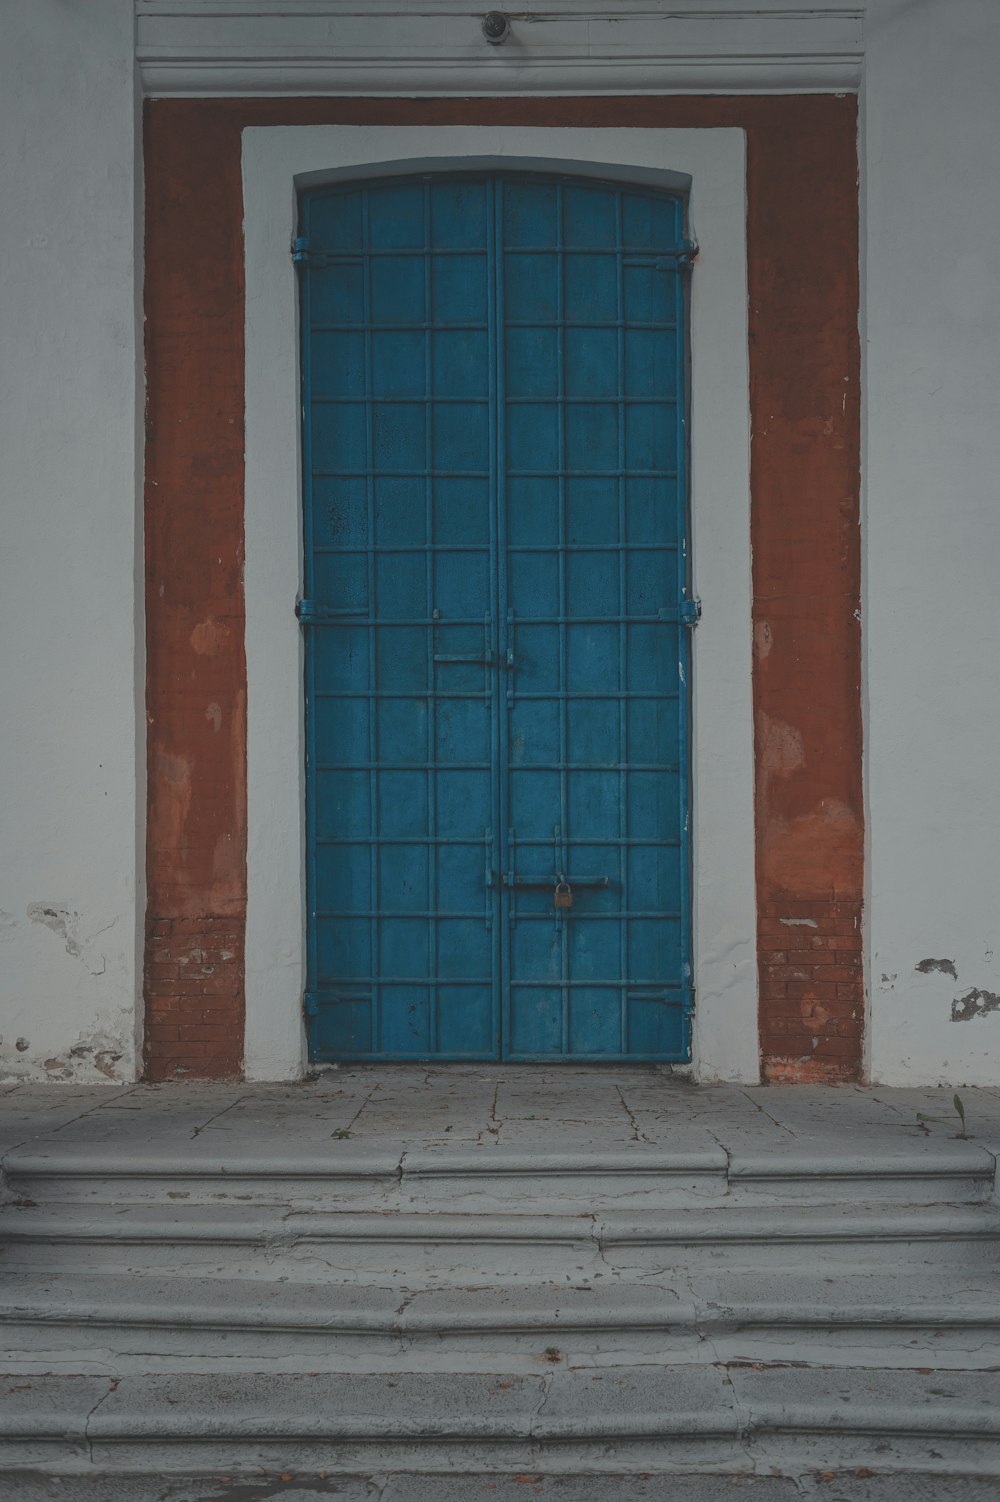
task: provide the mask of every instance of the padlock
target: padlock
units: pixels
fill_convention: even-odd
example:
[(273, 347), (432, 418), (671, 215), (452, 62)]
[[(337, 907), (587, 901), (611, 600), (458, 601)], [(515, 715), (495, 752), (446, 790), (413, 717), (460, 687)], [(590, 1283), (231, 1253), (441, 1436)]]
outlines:
[(554, 904), (556, 909), (568, 909), (573, 907), (573, 896), (571, 888), (568, 882), (564, 881), (559, 881), (556, 885), (554, 891)]

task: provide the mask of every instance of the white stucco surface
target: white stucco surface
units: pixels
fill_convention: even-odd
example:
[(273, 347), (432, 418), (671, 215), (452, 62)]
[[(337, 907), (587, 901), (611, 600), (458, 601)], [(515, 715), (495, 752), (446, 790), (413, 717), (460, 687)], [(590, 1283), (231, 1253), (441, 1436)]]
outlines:
[(869, 855), (870, 1075), (877, 1082), (997, 1082), (1000, 1078), (1000, 584), (1000, 198), (996, 179), (1000, 134), (1000, 9), (994, 0), (869, 0), (863, 108), (866, 387), (867, 395), (865, 628)]
[(136, 617), (136, 360), (142, 320), (137, 315), (134, 247), (136, 210), (131, 0), (5, 0), (0, 51), (0, 153), (4, 183), (0, 231), (0, 490), (4, 539), (0, 555), (0, 760), (5, 785), (0, 811), (0, 1076), (101, 1081), (134, 1076), (137, 975), (137, 787), (136, 684), (142, 673), (142, 645)]
[(515, 166), (572, 171), (690, 189), (690, 227), (700, 246), (691, 307), (691, 484), (693, 584), (705, 607), (693, 646), (693, 803), (695, 1012), (694, 1067), (697, 1078), (758, 1081), (750, 627), (749, 432), (745, 219), (745, 141), (741, 130), (593, 130), (514, 127), (328, 127), (250, 128), (243, 133), (246, 255), (246, 639), (248, 682), (248, 868), (246, 1069), (250, 1080), (296, 1079), (305, 1067), (301, 1019), (305, 969), (302, 643), (292, 608), (301, 587), (302, 556), (297, 291), (289, 244), (296, 228), (295, 188), (335, 179), (431, 168)]

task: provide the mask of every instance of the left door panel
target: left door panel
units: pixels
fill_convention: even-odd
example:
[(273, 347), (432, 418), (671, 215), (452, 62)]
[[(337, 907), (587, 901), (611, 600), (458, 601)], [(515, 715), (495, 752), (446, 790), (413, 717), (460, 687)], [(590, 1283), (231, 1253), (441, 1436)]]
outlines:
[(494, 481), (495, 367), (492, 269), (493, 201), (485, 181), (410, 181), (307, 195), (302, 204), (302, 299), (306, 574), (301, 613), (306, 630), (309, 977), (306, 1003), (312, 1058), (492, 1058), (499, 1057), (497, 892), (494, 872), (497, 626)]

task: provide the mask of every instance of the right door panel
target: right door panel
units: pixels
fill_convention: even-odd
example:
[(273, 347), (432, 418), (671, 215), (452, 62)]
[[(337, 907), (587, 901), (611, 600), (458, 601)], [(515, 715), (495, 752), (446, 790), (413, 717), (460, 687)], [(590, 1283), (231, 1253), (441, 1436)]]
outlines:
[(684, 292), (678, 254), (682, 233), (680, 201), (601, 185), (507, 179), (498, 184), (499, 455), (500, 617), (504, 626), (507, 678), (501, 694), (503, 1011), (505, 1056), (511, 1059), (687, 1058), (690, 993), (688, 843), (688, 640), (682, 617), (687, 568), (685, 519)]

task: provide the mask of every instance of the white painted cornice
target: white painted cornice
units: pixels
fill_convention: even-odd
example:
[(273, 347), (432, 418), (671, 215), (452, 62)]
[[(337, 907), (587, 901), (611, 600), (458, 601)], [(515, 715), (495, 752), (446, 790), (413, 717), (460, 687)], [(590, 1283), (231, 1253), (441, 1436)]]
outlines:
[(495, 48), (484, 41), (480, 27), (487, 6), (463, 0), (136, 0), (136, 54), (147, 95), (438, 95), (704, 93), (854, 90), (860, 81), (865, 0), (839, 4), (805, 0), (671, 0), (546, 0), (533, 11), (510, 8), (511, 40)]

